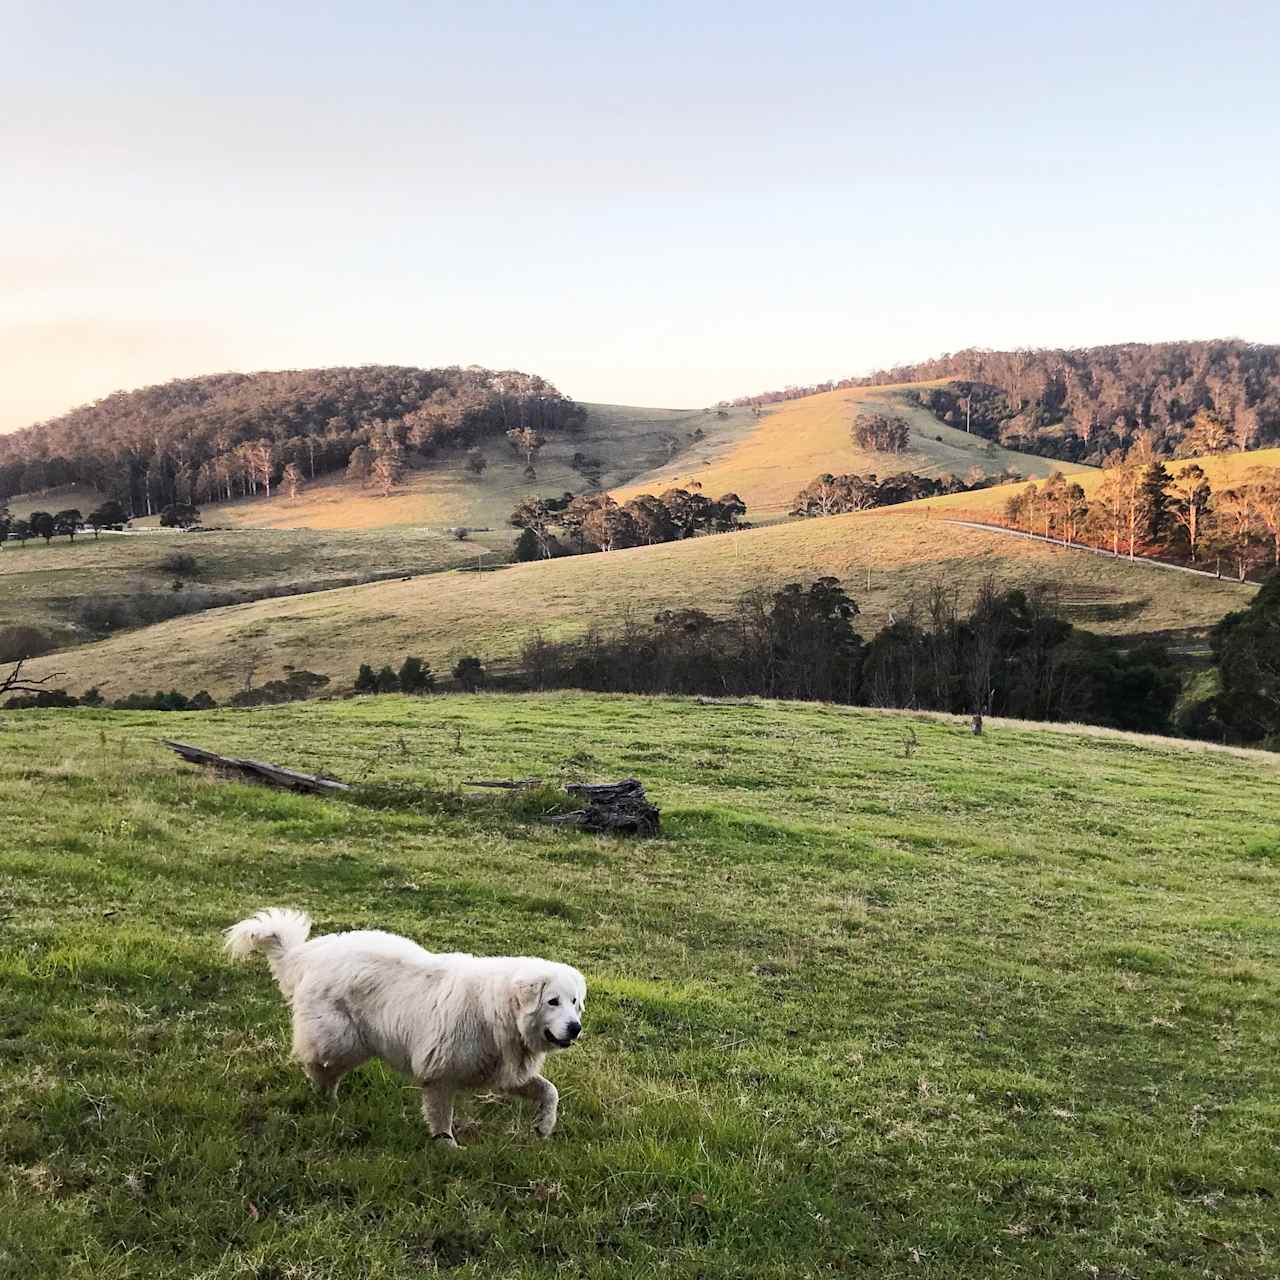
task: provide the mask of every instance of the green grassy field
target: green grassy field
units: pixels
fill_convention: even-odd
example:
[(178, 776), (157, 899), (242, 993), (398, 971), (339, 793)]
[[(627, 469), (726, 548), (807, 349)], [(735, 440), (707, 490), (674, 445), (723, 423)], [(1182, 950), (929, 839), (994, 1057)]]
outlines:
[(771, 588), (829, 573), (845, 582), (861, 608), (857, 628), (869, 637), (898, 612), (924, 600), (931, 585), (943, 582), (968, 600), (988, 574), (1011, 586), (1053, 585), (1066, 617), (1107, 634), (1159, 637), (1184, 647), (1201, 645), (1208, 626), (1254, 597), (1252, 586), (1169, 573), (1148, 565), (1098, 557), (946, 523), (923, 514), (882, 511), (799, 522), (642, 548), (511, 566), (486, 574), (453, 572), (224, 608), (163, 622), (44, 659), (32, 670), (67, 673), (57, 683), (76, 692), (95, 684), (111, 697), (140, 688), (208, 689), (216, 698), (241, 687), (251, 667), (258, 681), (281, 677), (289, 665), (329, 675), (337, 687), (349, 687), (360, 661), (398, 665), (409, 653), (425, 657), (441, 672), (462, 654), (476, 654), (499, 669), (511, 668), (531, 635), (563, 636), (596, 624), (612, 627), (629, 611), (643, 621), (661, 609), (692, 606), (725, 615), (749, 587)]
[[(1274, 1272), (1279, 1244), (1280, 872), (1274, 759), (996, 722), (976, 740), (958, 722), (806, 705), (735, 706), (568, 695), (394, 699), (198, 716), (42, 711), (0, 717), (0, 1188), (0, 1272), (27, 1280), (142, 1277), (633, 1277), (1257, 1277)], [(539, 953), (580, 966), (591, 984), (585, 1040), (548, 1070), (562, 1091), (561, 1130), (550, 1144), (533, 1139), (523, 1106), (482, 1097), (464, 1101), (461, 1152), (426, 1141), (414, 1089), (376, 1064), (354, 1073), (335, 1107), (319, 1101), (287, 1058), (287, 1015), (263, 965), (233, 966), (219, 954), (220, 928), (267, 903), (309, 909), (321, 930), (385, 925), (440, 949)], [(495, 805), (449, 798), (462, 778), (534, 774), (548, 779), (641, 777), (664, 812), (663, 838), (642, 843), (575, 835)], [(182, 765), (156, 743), (161, 734), (381, 784), (352, 802), (306, 798), (213, 779)]]
[[(192, 534), (162, 533), (134, 536), (104, 534), (97, 542), (91, 535), (80, 535), (73, 544), (62, 538), (49, 542), (7, 543), (0, 552), (0, 627), (20, 622), (45, 628), (63, 643), (85, 638), (86, 630), (77, 618), (85, 601), (126, 600), (155, 595), (199, 605), (207, 597), (224, 601), (229, 593), (248, 600), (288, 591), (313, 591), (396, 574), (421, 574), (475, 561), (476, 549), (443, 535), (422, 530), (392, 528), (377, 530), (328, 531), (296, 530), (246, 530)], [(194, 557), (195, 571), (166, 565), (175, 554)]]

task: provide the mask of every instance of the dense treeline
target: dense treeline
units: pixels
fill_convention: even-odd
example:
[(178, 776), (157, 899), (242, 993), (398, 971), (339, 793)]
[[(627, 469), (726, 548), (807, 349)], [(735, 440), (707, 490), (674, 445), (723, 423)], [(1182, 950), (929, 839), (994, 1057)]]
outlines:
[(1013, 449), (1071, 461), (1100, 461), (1109, 452), (1130, 447), (1141, 433), (1150, 433), (1159, 454), (1185, 456), (1229, 450), (1245, 450), (1280, 442), (1280, 346), (1221, 340), (1151, 344), (1132, 343), (1090, 348), (999, 351), (973, 349), (856, 378), (773, 391), (732, 401), (734, 405), (762, 404), (840, 388), (955, 379), (960, 385), (916, 391), (917, 401), (950, 424), (970, 429)]
[(658, 496), (643, 493), (621, 505), (606, 493), (575, 497), (569, 492), (558, 498), (529, 497), (515, 507), (509, 524), (523, 531), (516, 545), (516, 559), (529, 560), (593, 551), (607, 551), (674, 541), (707, 533), (729, 532), (742, 527), (747, 508), (736, 492), (712, 499), (692, 490), (675, 487)]
[(1193, 462), (1172, 474), (1148, 448), (1138, 448), (1124, 460), (1114, 459), (1088, 497), (1080, 485), (1057, 471), (1041, 484), (1032, 483), (1008, 498), (1003, 515), (1010, 526), (1045, 537), (1107, 549), (1116, 554), (1174, 557), (1192, 564), (1228, 564), (1241, 580), (1268, 563), (1280, 568), (1280, 468), (1254, 466), (1238, 481), (1214, 491), (1204, 470)]
[(1021, 474), (1008, 471), (990, 476), (974, 466), (963, 480), (951, 473), (934, 478), (908, 471), (896, 473), (879, 480), (875, 473), (822, 474), (798, 493), (790, 511), (792, 516), (817, 517), (854, 512), (927, 498), (972, 491), (1021, 480)]
[(0, 437), (0, 498), (67, 484), (82, 484), (119, 501), (130, 516), (151, 514), (171, 505), (271, 493), (282, 484), (288, 493), (318, 474), (355, 467), (353, 473), (389, 488), (404, 469), (409, 453), (428, 458), (440, 446), (469, 444), (504, 433), (530, 464), (546, 433), (576, 427), (585, 411), (538, 375), (473, 367), (432, 369), (392, 366), (363, 367), (205, 376), (116, 394), (52, 420)]
[(1166, 653), (1154, 645), (1127, 650), (1072, 626), (1054, 613), (1049, 597), (984, 584), (971, 610), (962, 613), (952, 592), (940, 587), (866, 643), (854, 627), (858, 610), (837, 579), (827, 577), (808, 585), (790, 584), (775, 593), (755, 591), (743, 595), (733, 616), (719, 621), (696, 609), (660, 612), (652, 624), (626, 623), (615, 632), (594, 631), (579, 639), (552, 642), (539, 638), (525, 646), (521, 664), (533, 685), (640, 693), (664, 692), (764, 696), (1043, 720), (1074, 720), (1142, 731), (1167, 732), (1181, 682)]

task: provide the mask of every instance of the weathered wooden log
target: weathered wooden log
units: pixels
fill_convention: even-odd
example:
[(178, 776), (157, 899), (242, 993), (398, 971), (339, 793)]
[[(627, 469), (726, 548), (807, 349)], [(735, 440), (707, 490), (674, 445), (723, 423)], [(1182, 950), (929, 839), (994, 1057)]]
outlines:
[(463, 785), (487, 788), (514, 789), (523, 789), (541, 785), (543, 779), (531, 777), (529, 778), (505, 780), (464, 780)]
[(647, 801), (642, 783), (634, 779), (626, 779), (614, 784), (569, 784), (564, 787), (566, 793), (587, 800), (586, 807), (569, 814), (552, 816), (546, 820), (554, 824), (575, 826), (582, 830), (614, 834), (657, 835), (660, 828), (660, 810)]
[(265, 762), (244, 758), (224, 756), (193, 745), (165, 739), (163, 742), (189, 763), (241, 774), (253, 780), (284, 789), (319, 794), (329, 794), (351, 790), (349, 785), (336, 779), (301, 772)]

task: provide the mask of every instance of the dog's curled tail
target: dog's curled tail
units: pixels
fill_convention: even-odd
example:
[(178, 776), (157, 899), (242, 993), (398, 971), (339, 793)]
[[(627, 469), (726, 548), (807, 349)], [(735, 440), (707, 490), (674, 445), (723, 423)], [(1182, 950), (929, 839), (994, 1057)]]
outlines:
[(256, 951), (264, 952), (274, 973), (281, 958), (307, 940), (311, 927), (311, 918), (303, 912), (287, 908), (266, 908), (224, 930), (224, 947), (233, 958), (241, 959)]

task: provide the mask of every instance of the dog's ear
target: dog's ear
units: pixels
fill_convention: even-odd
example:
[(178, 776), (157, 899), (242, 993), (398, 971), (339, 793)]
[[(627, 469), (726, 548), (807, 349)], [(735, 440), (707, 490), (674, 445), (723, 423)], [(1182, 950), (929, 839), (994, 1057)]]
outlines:
[(523, 1016), (534, 1012), (540, 1003), (547, 978), (538, 976), (514, 980), (513, 986), (513, 999), (517, 1013)]

